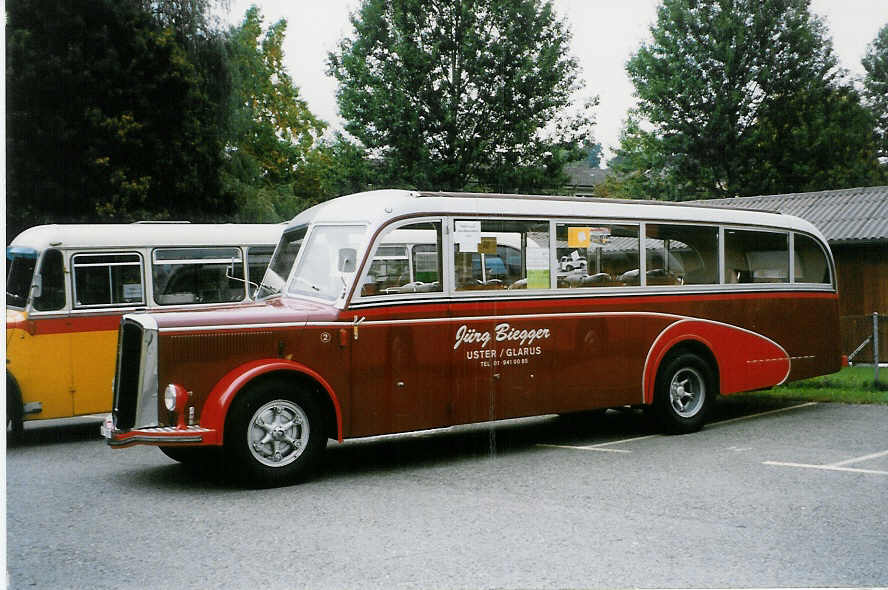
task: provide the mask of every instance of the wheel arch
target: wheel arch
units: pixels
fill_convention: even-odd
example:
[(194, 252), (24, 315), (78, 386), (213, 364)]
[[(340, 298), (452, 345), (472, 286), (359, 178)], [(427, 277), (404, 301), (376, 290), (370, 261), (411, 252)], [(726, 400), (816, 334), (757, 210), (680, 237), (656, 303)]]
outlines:
[(200, 422), (202, 426), (215, 430), (220, 444), (224, 439), (224, 433), (231, 405), (236, 397), (246, 389), (258, 383), (274, 379), (283, 379), (292, 384), (293, 388), (308, 388), (318, 400), (322, 409), (325, 424), (328, 428), (328, 435), (342, 442), (343, 438), (341, 408), (337, 397), (331, 386), (316, 372), (300, 363), (279, 359), (270, 359), (266, 361), (255, 361), (235, 369), (226, 375), (214, 388), (205, 403)]
[(717, 396), (720, 388), (720, 370), (719, 363), (710, 343), (696, 335), (687, 334), (670, 340), (666, 342), (656, 342), (652, 347), (645, 364), (644, 389), (644, 404), (653, 404), (657, 379), (666, 360), (672, 356), (686, 352), (693, 353), (702, 359), (710, 368), (712, 372), (714, 392)]

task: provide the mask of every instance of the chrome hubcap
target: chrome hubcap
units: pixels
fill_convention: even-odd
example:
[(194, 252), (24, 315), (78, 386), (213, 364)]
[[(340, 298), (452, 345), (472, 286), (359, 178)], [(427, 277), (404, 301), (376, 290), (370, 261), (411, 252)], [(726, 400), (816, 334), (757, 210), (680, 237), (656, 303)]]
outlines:
[(677, 415), (683, 418), (691, 418), (699, 412), (704, 402), (706, 393), (705, 381), (700, 373), (695, 368), (685, 367), (676, 372), (671, 381), (669, 390), (670, 396), (670, 402)]
[(295, 461), (304, 451), (308, 443), (310, 430), (308, 419), (301, 407), (294, 403), (286, 400), (275, 400), (264, 405), (257, 410), (252, 417), (246, 433), (248, 448), (255, 459), (265, 465), (272, 467), (283, 467)]

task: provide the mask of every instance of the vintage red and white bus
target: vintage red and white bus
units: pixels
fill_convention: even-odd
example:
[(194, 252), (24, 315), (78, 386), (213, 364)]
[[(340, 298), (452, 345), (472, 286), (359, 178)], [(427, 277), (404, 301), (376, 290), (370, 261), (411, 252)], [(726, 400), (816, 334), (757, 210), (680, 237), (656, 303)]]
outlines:
[(519, 417), (631, 405), (652, 407), (668, 431), (683, 433), (701, 428), (715, 396), (770, 387), (787, 381), (838, 371), (841, 365), (834, 264), (822, 235), (807, 221), (780, 214), (683, 205), (560, 197), (377, 191), (338, 198), (306, 210), (291, 221), (275, 251), (255, 303), (201, 311), (126, 315), (121, 323), (113, 415), (104, 427), (110, 446), (155, 445), (178, 461), (200, 460), (207, 449), (222, 447), (224, 460), (255, 486), (299, 480), (316, 464), (329, 438), (336, 440)]

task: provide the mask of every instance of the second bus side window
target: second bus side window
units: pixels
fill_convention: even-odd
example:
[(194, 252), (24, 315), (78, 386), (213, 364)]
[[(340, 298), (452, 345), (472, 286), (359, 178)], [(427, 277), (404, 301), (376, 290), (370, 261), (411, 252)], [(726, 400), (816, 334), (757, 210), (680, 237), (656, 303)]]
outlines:
[(144, 304), (144, 297), (141, 256), (136, 253), (120, 254), (78, 254), (73, 256), (72, 261), (74, 280), (74, 298), (76, 307), (128, 305)]
[(234, 302), (244, 300), (246, 293), (246, 284), (244, 276), (244, 261), (239, 248), (215, 247), (217, 248), (168, 248), (155, 250), (153, 255), (152, 274), (154, 285), (154, 299), (160, 305), (195, 304)]

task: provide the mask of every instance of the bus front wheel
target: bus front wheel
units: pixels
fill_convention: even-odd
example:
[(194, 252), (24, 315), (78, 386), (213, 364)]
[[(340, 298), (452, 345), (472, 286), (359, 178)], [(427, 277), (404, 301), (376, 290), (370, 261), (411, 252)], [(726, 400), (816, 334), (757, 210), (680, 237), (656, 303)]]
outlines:
[(219, 454), (219, 447), (188, 447), (166, 446), (160, 446), (159, 448), (163, 454), (177, 462), (187, 465), (199, 465), (216, 461)]
[(21, 400), (17, 394), (13, 383), (7, 377), (6, 406), (6, 414), (7, 444), (14, 445), (21, 441), (23, 437), (23, 408)]
[(715, 394), (713, 374), (707, 362), (692, 352), (682, 351), (669, 355), (663, 362), (657, 376), (654, 403), (654, 409), (664, 429), (669, 432), (679, 434), (694, 432), (702, 427)]
[(266, 487), (294, 483), (306, 478), (316, 466), (326, 446), (326, 434), (319, 405), (311, 395), (280, 379), (269, 379), (253, 385), (236, 398), (232, 405), (226, 426), (224, 443), (226, 458), (231, 463), (237, 477), (245, 484), (252, 487)]

